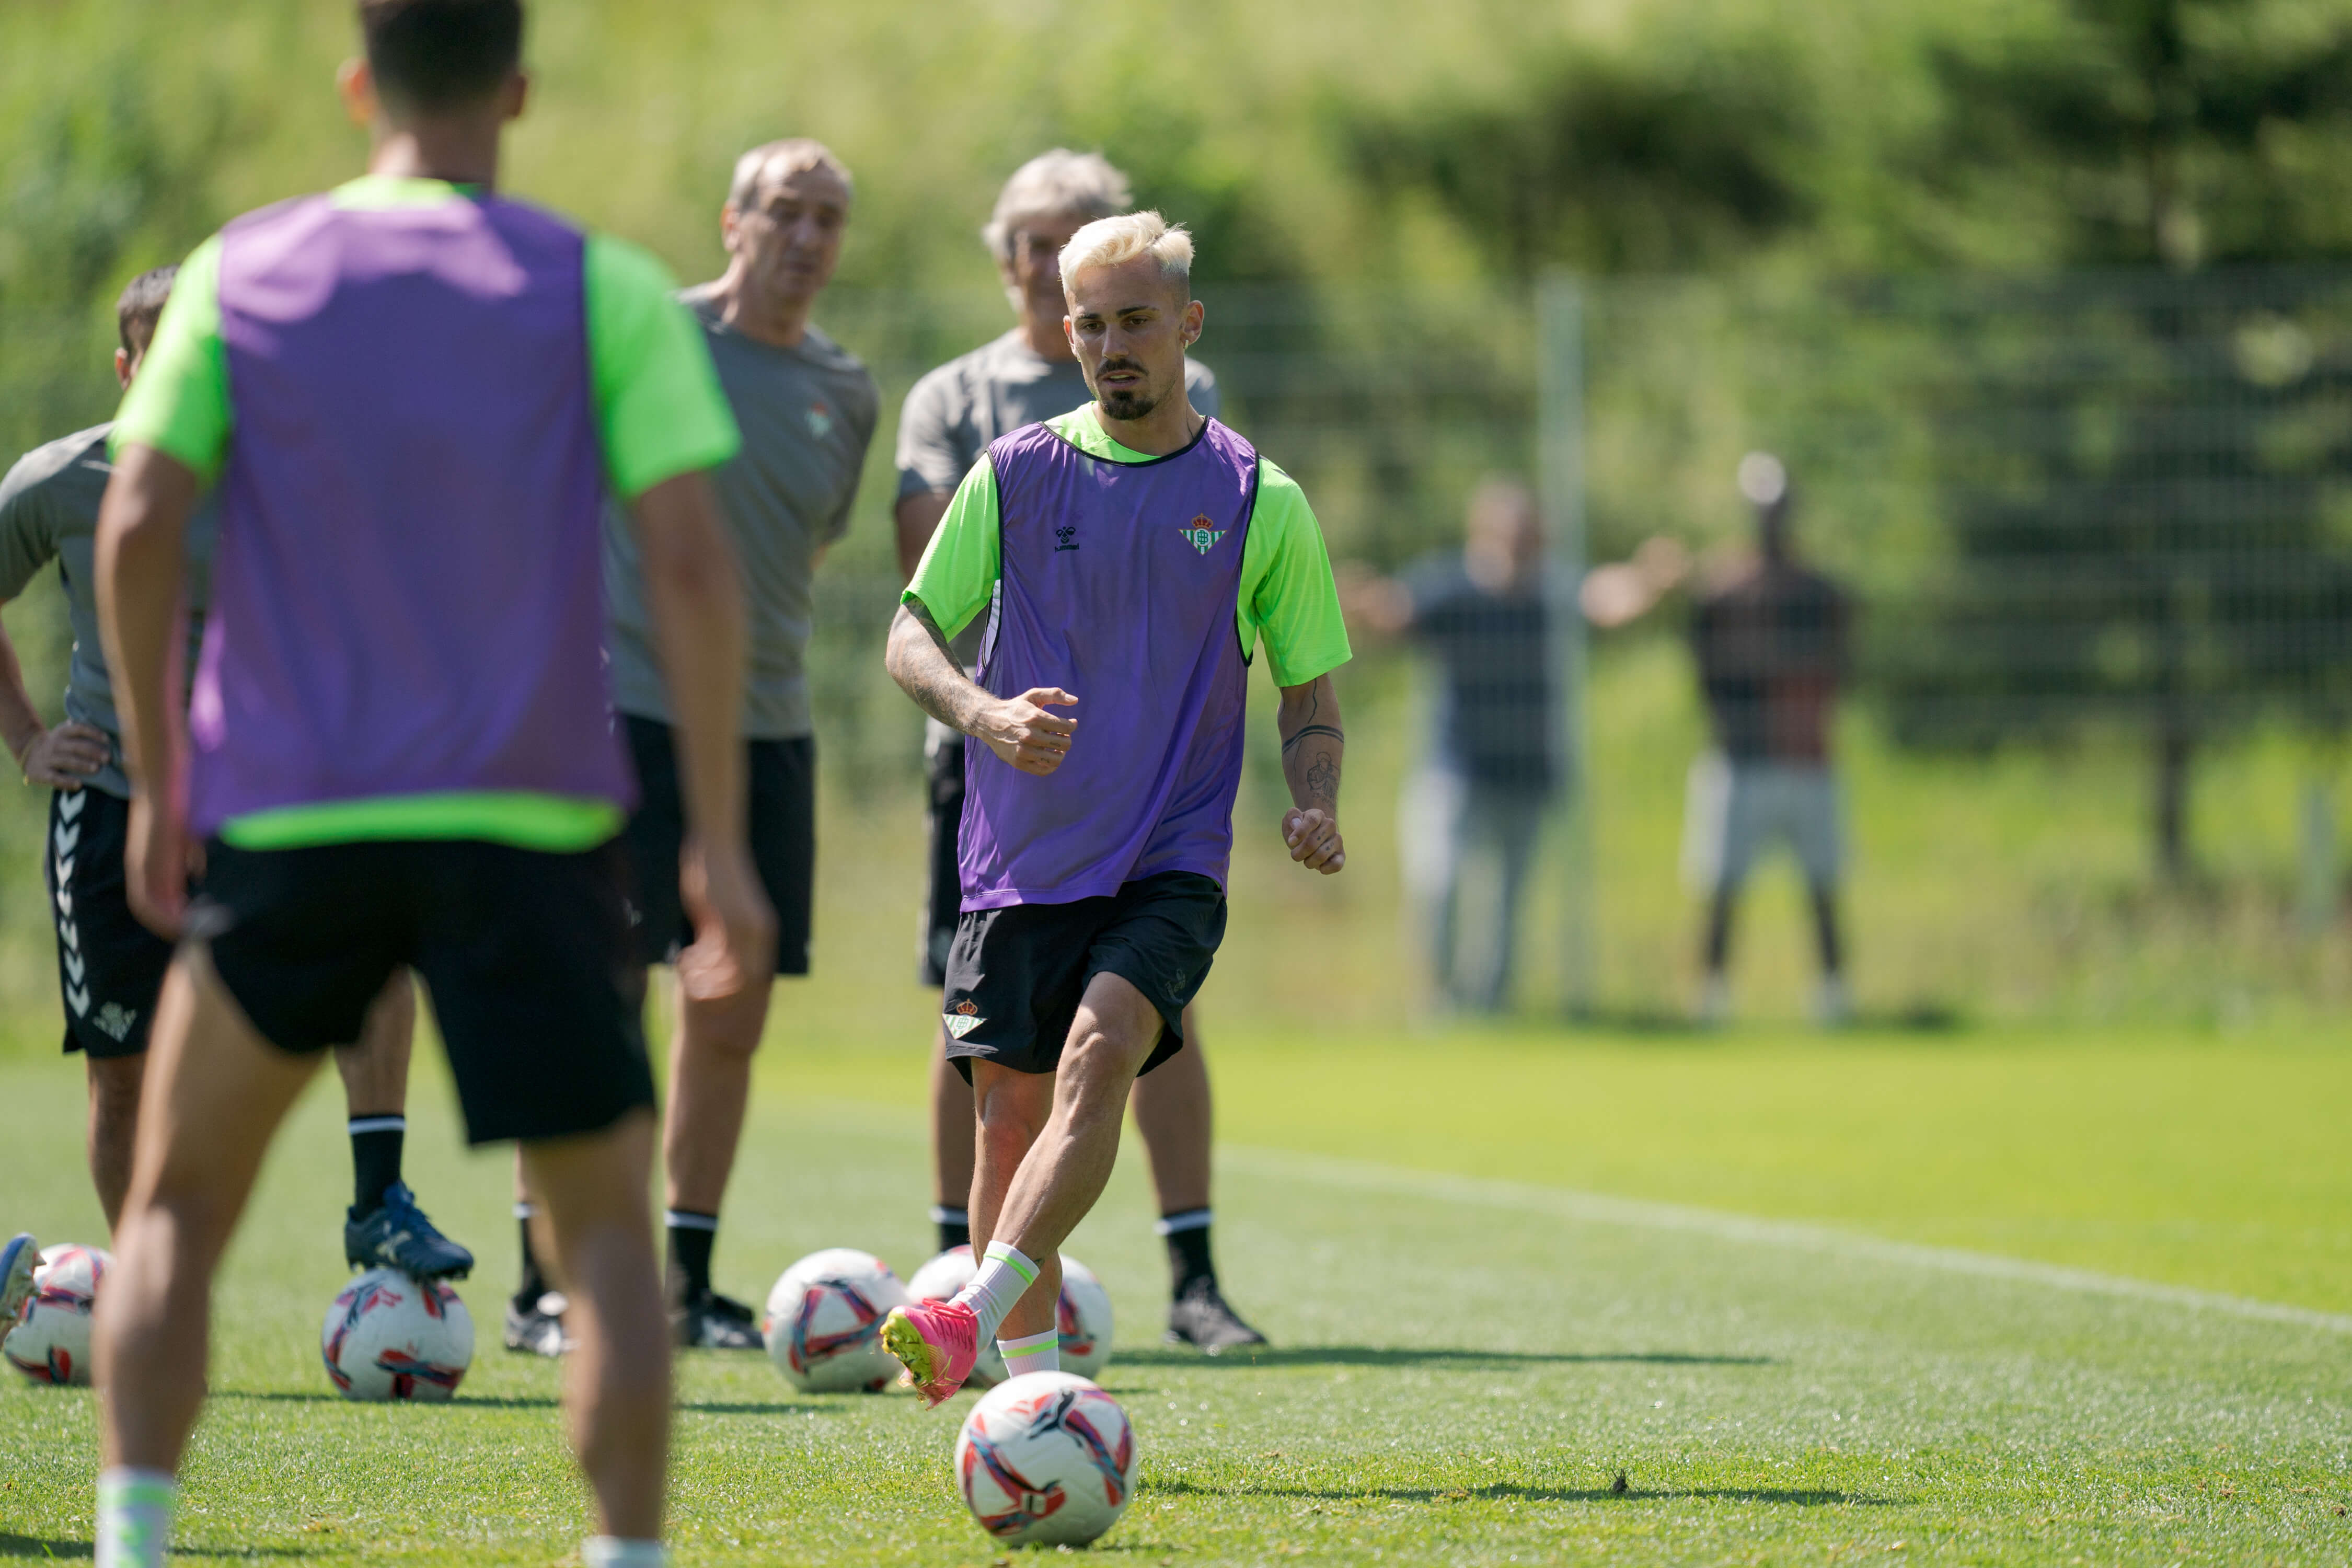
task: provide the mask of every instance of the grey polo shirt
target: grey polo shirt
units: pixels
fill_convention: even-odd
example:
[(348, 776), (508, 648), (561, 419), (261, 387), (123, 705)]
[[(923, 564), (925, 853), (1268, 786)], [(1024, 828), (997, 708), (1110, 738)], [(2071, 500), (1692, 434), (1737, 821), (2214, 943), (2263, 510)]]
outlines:
[[(110, 744), (108, 763), (87, 781), (90, 786), (124, 799), (131, 793), (121, 765), (120, 726), (100, 634), (94, 582), (94, 542), (101, 500), (111, 471), (106, 447), (112, 425), (104, 424), (46, 444), (23, 457), (0, 481), (0, 602), (16, 600), (49, 559), (58, 559), (74, 639), (64, 704), (66, 717), (105, 732)], [(185, 583), (192, 641), (182, 679), (193, 679), (216, 532), (216, 510), (208, 494), (191, 519), (186, 534), (187, 566)]]
[[(679, 296), (703, 325), (719, 380), (743, 436), (740, 454), (714, 472), (711, 479), (741, 564), (749, 617), (749, 654), (743, 718), (746, 739), (789, 739), (812, 733), (813, 718), (804, 663), (814, 616), (813, 578), (817, 552), (845, 532), (878, 412), (878, 390), (860, 362), (813, 326), (789, 349), (761, 342), (727, 325), (702, 289)], [(623, 712), (668, 722), (673, 717), (654, 648), (635, 538), (622, 507), (608, 503), (605, 514), (604, 568), (609, 622), (607, 641), (616, 707)]]

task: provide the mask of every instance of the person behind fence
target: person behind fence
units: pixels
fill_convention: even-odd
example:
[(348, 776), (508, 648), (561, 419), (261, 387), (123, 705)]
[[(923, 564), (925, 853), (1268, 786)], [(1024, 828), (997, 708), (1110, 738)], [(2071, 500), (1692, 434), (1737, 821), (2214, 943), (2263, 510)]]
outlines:
[(1691, 626), (1693, 647), (1715, 744), (1690, 770), (1684, 858), (1686, 877), (1711, 900), (1705, 934), (1702, 1017), (1717, 1022), (1729, 1014), (1727, 963), (1734, 912), (1741, 888), (1759, 855), (1778, 838), (1790, 845), (1807, 879), (1822, 966), (1813, 1010), (1822, 1023), (1843, 1023), (1850, 1014), (1837, 909), (1843, 858), (1839, 787), (1832, 761), (1832, 712), (1844, 678), (1852, 600), (1833, 580), (1798, 563), (1792, 541), (1793, 489), (1782, 461), (1760, 451), (1742, 458), (1738, 479), (1757, 517), (1759, 554), (1701, 589), (1696, 597)]
[(1480, 484), (1469, 499), (1464, 547), (1426, 560), (1397, 578), (1349, 584), (1349, 614), (1365, 630), (1410, 637), (1426, 649), (1439, 667), (1434, 739), (1426, 766), (1407, 781), (1401, 809), (1400, 848), (1406, 881), (1420, 909), (1438, 996), (1446, 1006), (1489, 1013), (1503, 1010), (1510, 995), (1520, 907), (1544, 816), (1565, 778), (1560, 694), (1552, 635), (1556, 607), (1568, 602), (1549, 569), (1543, 526), (1534, 495), (1524, 483), (1497, 476)]

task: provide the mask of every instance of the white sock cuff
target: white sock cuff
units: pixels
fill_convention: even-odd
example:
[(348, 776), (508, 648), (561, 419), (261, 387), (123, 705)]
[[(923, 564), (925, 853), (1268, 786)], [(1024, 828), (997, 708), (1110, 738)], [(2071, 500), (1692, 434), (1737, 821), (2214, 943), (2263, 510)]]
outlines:
[(388, 1131), (405, 1131), (405, 1120), (404, 1115), (395, 1114), (351, 1118), (346, 1128), (349, 1134), (357, 1135), (363, 1133)]
[(1211, 1207), (1203, 1207), (1168, 1215), (1156, 1221), (1154, 1228), (1157, 1234), (1162, 1237), (1211, 1227), (1214, 1214)]
[(127, 1500), (173, 1500), (179, 1488), (173, 1472), (156, 1469), (118, 1466), (103, 1469), (98, 1479), (100, 1503), (118, 1498)]
[(94, 1558), (98, 1568), (163, 1568), (178, 1489), (174, 1476), (166, 1471), (116, 1466), (102, 1471), (99, 1477)]
[(992, 1241), (987, 1247), (983, 1261), (1002, 1261), (1020, 1277), (1025, 1285), (1034, 1285), (1041, 1273), (1039, 1266), (1010, 1244), (1003, 1241)]
[(929, 1208), (929, 1220), (936, 1225), (950, 1224), (949, 1223), (969, 1225), (968, 1209), (936, 1204)]
[(719, 1217), (715, 1215), (671, 1209), (665, 1211), (665, 1223), (667, 1227), (700, 1230), (715, 1233), (719, 1226)]
[(513, 1216), (519, 1220), (528, 1220), (536, 1216), (539, 1212), (538, 1206), (532, 1202), (526, 1200), (517, 1200), (513, 1205)]
[(660, 1541), (595, 1536), (585, 1540), (580, 1549), (583, 1568), (666, 1568), (668, 1559), (667, 1549)]
[(1058, 1330), (1049, 1330), (1037, 1334), (1015, 1339), (998, 1339), (994, 1342), (1000, 1352), (1008, 1358), (1027, 1355), (1049, 1347), (1058, 1347), (1059, 1338)]

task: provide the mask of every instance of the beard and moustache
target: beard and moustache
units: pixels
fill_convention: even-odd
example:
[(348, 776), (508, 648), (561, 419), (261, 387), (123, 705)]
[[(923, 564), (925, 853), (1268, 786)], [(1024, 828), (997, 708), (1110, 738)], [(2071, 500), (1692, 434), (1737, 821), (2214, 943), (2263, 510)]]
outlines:
[(1149, 416), (1163, 399), (1148, 392), (1125, 389), (1100, 389), (1101, 375), (1117, 371), (1144, 372), (1144, 367), (1131, 358), (1106, 359), (1096, 370), (1097, 396), (1103, 412), (1112, 418), (1123, 421), (1134, 421)]

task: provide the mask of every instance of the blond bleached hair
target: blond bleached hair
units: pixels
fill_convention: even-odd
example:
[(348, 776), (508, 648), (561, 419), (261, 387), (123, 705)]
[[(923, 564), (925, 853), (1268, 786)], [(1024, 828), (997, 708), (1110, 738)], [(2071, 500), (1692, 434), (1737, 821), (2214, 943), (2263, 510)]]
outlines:
[(736, 162), (727, 204), (740, 212), (746, 211), (758, 195), (760, 184), (766, 178), (782, 180), (813, 169), (823, 169), (836, 177), (854, 195), (854, 179), (845, 165), (823, 143), (809, 138), (789, 138), (772, 142), (746, 151)]
[(1191, 234), (1181, 226), (1170, 226), (1158, 211), (1143, 211), (1098, 219), (1079, 229), (1059, 255), (1059, 265), (1066, 289), (1081, 270), (1117, 266), (1148, 256), (1157, 262), (1164, 279), (1188, 293), (1194, 248)]

